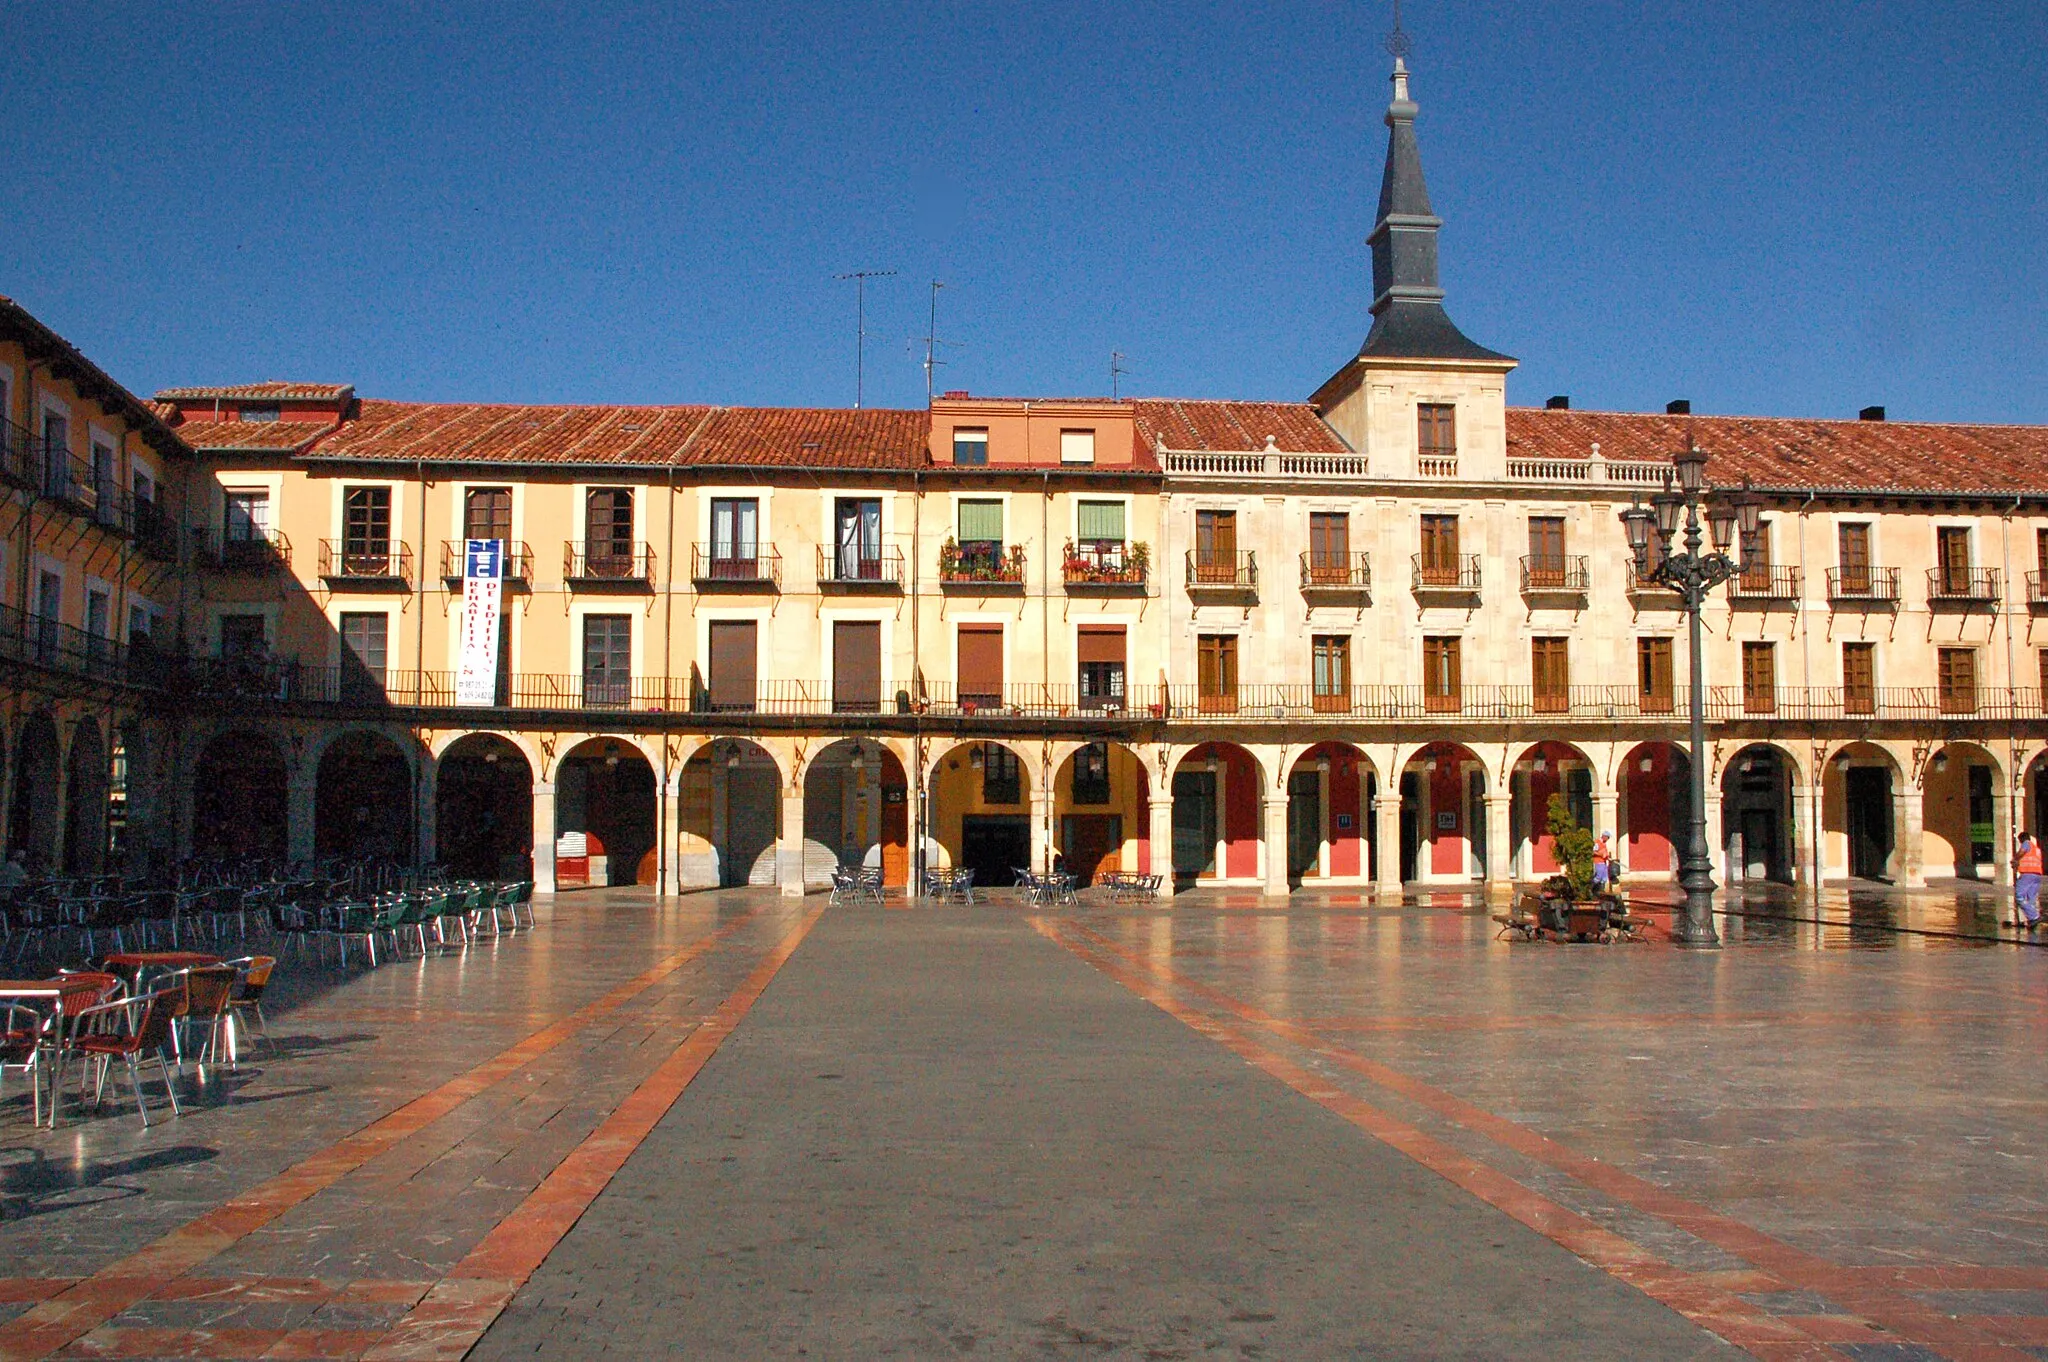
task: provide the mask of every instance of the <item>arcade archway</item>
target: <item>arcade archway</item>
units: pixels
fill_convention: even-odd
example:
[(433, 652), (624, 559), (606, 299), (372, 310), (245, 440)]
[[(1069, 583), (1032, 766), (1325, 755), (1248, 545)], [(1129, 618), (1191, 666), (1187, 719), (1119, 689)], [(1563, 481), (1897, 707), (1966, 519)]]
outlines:
[(1400, 775), (1401, 878), (1405, 882), (1462, 882), (1483, 877), (1487, 858), (1486, 766), (1476, 753), (1458, 743), (1436, 742), (1421, 749), (1408, 759)]
[(335, 738), (321, 755), (316, 774), (315, 805), (315, 850), (318, 857), (369, 858), (408, 864), (414, 856), (414, 790), (412, 769), (400, 747), (383, 733), (354, 729)]
[(8, 852), (21, 852), (31, 873), (43, 873), (55, 869), (61, 809), (58, 801), (61, 751), (56, 725), (47, 715), (31, 715), (24, 723), (15, 745), (12, 794), (9, 813)]
[(288, 854), (288, 772), (282, 755), (268, 735), (237, 729), (214, 736), (201, 751), (195, 764), (192, 791), (192, 854), (201, 858), (284, 860)]
[(1015, 883), (1015, 869), (1041, 869), (1032, 864), (1031, 771), (1016, 750), (994, 741), (957, 744), (938, 758), (931, 773), (927, 836), (947, 865), (973, 870), (976, 886), (1007, 886)]
[(1172, 872), (1176, 883), (1222, 880), (1255, 881), (1260, 874), (1261, 810), (1264, 773), (1259, 761), (1246, 749), (1233, 743), (1211, 742), (1192, 748), (1177, 762), (1172, 779)]
[(1669, 742), (1645, 742), (1628, 751), (1617, 774), (1622, 866), (1630, 874), (1675, 875), (1691, 817), (1691, 766), (1685, 750)]
[(1923, 868), (1928, 875), (1953, 875), (1961, 878), (1989, 880), (1995, 877), (2004, 859), (2005, 834), (1999, 826), (2004, 820), (2001, 793), (2004, 789), (2001, 765), (1986, 748), (1973, 743), (1952, 741), (1930, 754), (1923, 772)]
[(1064, 870), (1086, 886), (1100, 874), (1119, 871), (1150, 874), (1152, 857), (1149, 834), (1149, 781), (1143, 760), (1132, 750), (1118, 743), (1098, 742), (1081, 746), (1061, 763), (1054, 777), (1055, 847)]
[(1524, 878), (1541, 878), (1559, 872), (1549, 827), (1550, 798), (1562, 794), (1575, 822), (1595, 834), (1615, 832), (1612, 828), (1594, 828), (1593, 769), (1590, 760), (1575, 745), (1547, 740), (1531, 746), (1520, 755), (1510, 773), (1510, 830), (1514, 868)]
[(1791, 759), (1775, 746), (1759, 743), (1742, 748), (1729, 760), (1723, 775), (1722, 837), (1726, 853), (1727, 877), (1730, 882), (1749, 880), (1791, 883), (1797, 854), (1797, 845), (1792, 794), (1794, 775)]
[(849, 739), (832, 743), (811, 759), (804, 776), (804, 814), (805, 882), (827, 881), (831, 870), (839, 868), (880, 868), (885, 886), (905, 886), (909, 872), (908, 784), (903, 765), (893, 751), (873, 741)]
[(651, 885), (657, 882), (656, 780), (652, 765), (636, 746), (621, 738), (601, 737), (580, 742), (561, 762), (556, 781), (556, 876), (558, 888)]
[(94, 875), (103, 871), (107, 841), (108, 764), (105, 746), (97, 722), (82, 719), (74, 726), (67, 763), (62, 865), (66, 875)]
[(1376, 871), (1376, 833), (1372, 811), (1377, 795), (1377, 777), (1368, 760), (1355, 747), (1341, 742), (1322, 742), (1297, 758), (1288, 779), (1288, 880), (1294, 888), (1306, 881), (1369, 880)]
[(462, 737), (444, 751), (436, 770), (436, 830), (440, 862), (453, 874), (461, 878), (515, 880), (531, 878), (533, 777), (527, 757), (515, 744), (496, 734), (478, 733)]

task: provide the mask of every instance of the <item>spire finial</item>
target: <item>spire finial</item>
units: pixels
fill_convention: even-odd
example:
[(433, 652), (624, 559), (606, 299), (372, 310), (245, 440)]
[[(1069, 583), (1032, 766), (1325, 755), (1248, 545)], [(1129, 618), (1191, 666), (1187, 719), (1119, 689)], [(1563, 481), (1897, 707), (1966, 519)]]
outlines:
[(1397, 71), (1404, 70), (1405, 57), (1412, 52), (1412, 43), (1402, 26), (1400, 0), (1394, 0), (1393, 9), (1393, 27), (1384, 40), (1385, 51), (1395, 59)]

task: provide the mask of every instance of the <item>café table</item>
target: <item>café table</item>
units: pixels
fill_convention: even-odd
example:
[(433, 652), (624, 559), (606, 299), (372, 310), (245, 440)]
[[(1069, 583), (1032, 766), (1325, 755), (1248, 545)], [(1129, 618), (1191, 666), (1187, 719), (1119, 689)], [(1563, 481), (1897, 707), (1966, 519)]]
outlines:
[(125, 980), (133, 993), (144, 993), (143, 982), (150, 971), (168, 972), (222, 964), (222, 957), (207, 952), (167, 951), (120, 952), (106, 957), (102, 965), (106, 972), (116, 974)]
[[(74, 995), (93, 995), (102, 986), (95, 980), (59, 976), (55, 978), (34, 980), (0, 980), (0, 1003), (20, 1003), (34, 1006), (57, 1007), (65, 999)], [(41, 1060), (30, 1074), (34, 1088), (34, 1105), (39, 1117), (41, 1104)], [(47, 1048), (48, 1032), (37, 1043), (39, 1049)], [(54, 1121), (54, 1092), (51, 1117)]]

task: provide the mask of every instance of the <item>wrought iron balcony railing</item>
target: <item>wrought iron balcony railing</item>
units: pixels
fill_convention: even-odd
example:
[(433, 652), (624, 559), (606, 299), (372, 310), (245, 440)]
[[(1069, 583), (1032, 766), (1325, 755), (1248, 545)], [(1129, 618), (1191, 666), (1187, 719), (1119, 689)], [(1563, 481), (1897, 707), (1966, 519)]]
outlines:
[(1305, 594), (1321, 592), (1336, 593), (1369, 593), (1371, 588), (1370, 555), (1364, 552), (1337, 554), (1315, 552), (1311, 550), (1300, 554), (1300, 587)]
[(1803, 577), (1801, 570), (1795, 566), (1766, 564), (1745, 565), (1728, 583), (1731, 600), (1750, 601), (1795, 601), (1802, 595)]
[(893, 546), (869, 547), (837, 545), (818, 547), (818, 580), (821, 587), (852, 589), (901, 590), (903, 578), (903, 556), (900, 549)]
[(1584, 595), (1589, 591), (1590, 575), (1586, 556), (1552, 556), (1525, 555), (1520, 559), (1522, 594), (1559, 594)]
[(412, 579), (412, 558), (409, 546), (399, 542), (345, 539), (320, 541), (318, 575), (330, 583), (347, 583), (360, 586), (394, 588), (408, 586)]
[(1830, 601), (1839, 604), (1864, 604), (1895, 605), (1899, 602), (1900, 574), (1896, 567), (1832, 568), (1827, 570), (1827, 588)]
[(692, 546), (692, 579), (700, 591), (714, 589), (779, 588), (782, 580), (782, 561), (779, 552), (772, 547), (754, 546), (751, 552), (741, 553), (732, 546), (706, 546), (700, 543)]
[(1482, 561), (1479, 555), (1436, 556), (1416, 554), (1411, 556), (1413, 576), (1413, 591), (1420, 592), (1475, 594), (1481, 589)]
[(1147, 587), (1149, 566), (1149, 546), (1140, 542), (1085, 541), (1079, 544), (1068, 542), (1063, 553), (1062, 578), (1068, 590), (1102, 589), (1106, 590), (1141, 591)]
[(2000, 597), (2000, 570), (1993, 568), (1945, 566), (1927, 569), (1927, 590), (1930, 603), (1996, 603)]
[(655, 556), (650, 546), (641, 542), (605, 541), (569, 541), (564, 546), (564, 581), (570, 585), (582, 589), (616, 589), (649, 590), (654, 586)]
[(1205, 553), (1199, 550), (1189, 550), (1185, 557), (1186, 582), (1190, 591), (1256, 591), (1259, 582), (1254, 551), (1218, 552)]
[(991, 590), (1021, 588), (1024, 582), (1025, 550), (1022, 544), (1007, 545), (977, 541), (961, 544), (950, 539), (941, 545), (939, 557), (939, 579), (942, 587)]
[(291, 547), (288, 537), (281, 531), (273, 529), (239, 530), (232, 534), (196, 529), (192, 532), (195, 556), (204, 566), (227, 572), (262, 574), (287, 571), (291, 565)]
[[(500, 541), (504, 546), (502, 562), (502, 580), (507, 584), (523, 585), (531, 582), (532, 566), (532, 555), (530, 547), (522, 541)], [(441, 548), (441, 577), (453, 588), (459, 585), (464, 576), (467, 541), (461, 540), (443, 540)]]

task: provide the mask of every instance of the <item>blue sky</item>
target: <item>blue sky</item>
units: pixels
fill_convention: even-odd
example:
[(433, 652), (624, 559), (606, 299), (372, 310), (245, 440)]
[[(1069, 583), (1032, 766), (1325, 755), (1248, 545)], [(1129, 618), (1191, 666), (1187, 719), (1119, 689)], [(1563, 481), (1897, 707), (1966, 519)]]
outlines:
[[(95, 2), (0, 9), (0, 285), (135, 388), (280, 377), (353, 381), (364, 394), (424, 399), (848, 404), (854, 391), (852, 269), (898, 269), (869, 290), (868, 404), (920, 405), (928, 281), (941, 278), (942, 387), (1037, 395), (1105, 392), (1112, 348), (1127, 354), (1127, 393), (1303, 398), (1356, 349), (1368, 327), (1367, 235), (1385, 137), (1384, 4), (973, 3), (558, 5)], [(1882, 402), (1895, 417), (2048, 422), (2048, 7), (2038, 3), (1408, 0), (1420, 124), (1454, 319), (1478, 341), (1521, 357), (1509, 399), (1527, 404), (1564, 391), (1581, 407), (1649, 409), (1686, 395), (1699, 411), (1840, 416)]]

